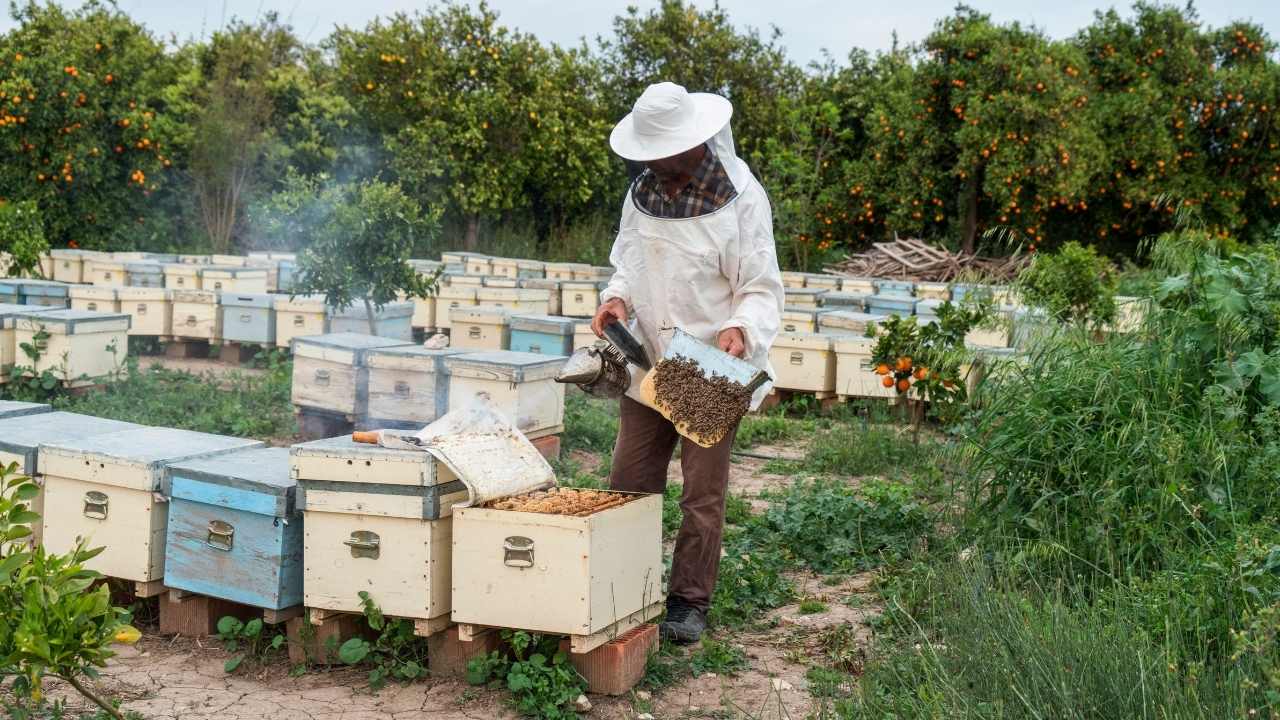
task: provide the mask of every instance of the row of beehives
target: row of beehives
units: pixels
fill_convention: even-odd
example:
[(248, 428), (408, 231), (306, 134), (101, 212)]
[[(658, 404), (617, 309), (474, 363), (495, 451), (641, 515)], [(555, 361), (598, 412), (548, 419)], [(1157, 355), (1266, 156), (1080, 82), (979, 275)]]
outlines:
[(564, 386), (553, 381), (565, 357), (512, 351), (474, 351), (461, 348), (432, 349), (400, 340), (352, 333), (338, 333), (295, 339), (291, 401), (302, 411), (331, 415), (367, 428), (419, 428), (480, 393), (486, 393), (492, 403), (529, 438), (559, 434), (563, 430)]
[(50, 410), (48, 406), (0, 402), (0, 463), (14, 462), (43, 487), (35, 508), (43, 515), (34, 537), (52, 552), (68, 552), (81, 537), (92, 547), (106, 548), (86, 564), (107, 576), (134, 582), (140, 595), (149, 596), (170, 588), (277, 611), (297, 606), (351, 613), (361, 612), (360, 590), (368, 593), (387, 615), (417, 620), (420, 635), (441, 630), (450, 620), (585, 637), (660, 602), (661, 500), (653, 495), (585, 517), (480, 508), (453, 509), (469, 493), (454, 472), (425, 452), (357, 444), (348, 436), (271, 449), (256, 441), (133, 424)]

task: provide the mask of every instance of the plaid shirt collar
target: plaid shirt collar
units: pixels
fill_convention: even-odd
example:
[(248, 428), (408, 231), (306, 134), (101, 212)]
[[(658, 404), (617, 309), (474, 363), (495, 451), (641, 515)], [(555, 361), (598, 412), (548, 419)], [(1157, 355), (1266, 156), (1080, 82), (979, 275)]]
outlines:
[(647, 169), (638, 177), (633, 187), (632, 195), (637, 207), (648, 214), (661, 218), (676, 219), (687, 219), (712, 213), (729, 203), (737, 194), (722, 163), (708, 145), (702, 161), (692, 173), (689, 182), (672, 197), (668, 198), (663, 184), (653, 172)]

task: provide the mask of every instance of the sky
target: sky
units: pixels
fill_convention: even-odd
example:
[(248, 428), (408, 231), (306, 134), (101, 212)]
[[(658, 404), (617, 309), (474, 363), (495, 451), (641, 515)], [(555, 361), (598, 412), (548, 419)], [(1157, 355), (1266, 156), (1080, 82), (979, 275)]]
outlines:
[[(764, 32), (776, 25), (783, 33), (781, 41), (794, 61), (805, 63), (822, 58), (824, 50), (841, 59), (854, 47), (872, 51), (890, 48), (895, 31), (901, 43), (915, 42), (926, 36), (937, 19), (952, 12), (955, 1), (933, 0), (894, 3), (841, 0), (720, 0), (733, 22), (740, 27), (754, 27)], [(177, 35), (179, 39), (205, 37), (233, 17), (250, 20), (273, 9), (306, 40), (319, 41), (337, 25), (362, 26), (376, 16), (423, 8), (427, 0), (162, 0), (116, 0), (119, 7), (161, 36)], [(490, 7), (498, 11), (504, 24), (532, 33), (545, 41), (568, 44), (611, 32), (612, 19), (633, 4), (644, 10), (658, 5), (656, 0), (489, 0)], [(1131, 4), (1062, 0), (970, 0), (969, 4), (1001, 21), (1015, 20), (1037, 26), (1055, 37), (1065, 37), (1091, 22), (1095, 11), (1115, 6), (1127, 11)], [(1275, 38), (1280, 38), (1280, 3), (1275, 0), (1218, 1), (1198, 4), (1199, 15), (1210, 26), (1219, 26), (1243, 18), (1260, 24)], [(13, 23), (4, 12), (0, 30), (8, 30)], [(64, 5), (75, 6), (79, 2), (60, 0)], [(710, 7), (710, 0), (696, 4)]]

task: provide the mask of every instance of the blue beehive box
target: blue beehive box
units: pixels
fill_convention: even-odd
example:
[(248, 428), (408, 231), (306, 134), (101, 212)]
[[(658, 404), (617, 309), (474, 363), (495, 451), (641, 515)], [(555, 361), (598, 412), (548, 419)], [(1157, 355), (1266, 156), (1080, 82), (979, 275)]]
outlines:
[(869, 313), (886, 315), (890, 314), (902, 316), (908, 316), (913, 315), (916, 302), (914, 298), (890, 295), (872, 295), (866, 299), (866, 308)]
[(520, 352), (558, 356), (572, 355), (575, 320), (567, 317), (544, 315), (520, 315), (510, 317), (510, 350)]
[(222, 293), (219, 311), (221, 313), (222, 339), (230, 342), (251, 343), (267, 345), (274, 345), (276, 341), (276, 333), (274, 304), (276, 296), (268, 294), (242, 294)]
[(295, 503), (296, 482), (290, 477), (289, 448), (257, 448), (171, 464), (167, 469), (171, 490), (166, 541), (164, 582), (169, 587), (267, 609), (278, 610), (301, 604), (303, 587), (303, 518)]
[(10, 304), (15, 305), (19, 304), (18, 280), (11, 278), (0, 278), (0, 304)]
[(913, 297), (915, 293), (915, 285), (912, 281), (889, 280), (875, 280), (874, 285), (876, 290), (876, 294), (881, 296), (902, 297)]
[(19, 304), (41, 306), (59, 309), (69, 308), (69, 284), (55, 281), (32, 279), (17, 279), (8, 281), (15, 286)]
[(830, 292), (830, 291), (821, 296), (821, 304), (823, 308), (837, 308), (843, 310), (847, 310), (860, 311), (864, 309), (867, 295), (861, 293), (847, 292)]
[(164, 274), (162, 265), (156, 261), (145, 261), (143, 262), (130, 262), (125, 264), (126, 284), (132, 287), (164, 288)]
[[(390, 302), (380, 309), (375, 309), (375, 335), (381, 338), (388, 338), (409, 341), (413, 340), (412, 319), (414, 307), (413, 302)], [(352, 333), (366, 335), (370, 334), (366, 309), (363, 301), (358, 301), (343, 309), (331, 309), (330, 326), (330, 333)]]
[(46, 413), (51, 411), (51, 407), (47, 404), (15, 401), (8, 401), (0, 400), (0, 418), (11, 418)]

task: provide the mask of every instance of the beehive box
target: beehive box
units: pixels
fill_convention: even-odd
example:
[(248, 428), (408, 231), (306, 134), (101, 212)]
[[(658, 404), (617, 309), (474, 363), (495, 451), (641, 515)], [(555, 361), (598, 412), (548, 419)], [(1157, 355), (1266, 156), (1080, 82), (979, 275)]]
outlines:
[(848, 311), (831, 311), (818, 315), (819, 332), (823, 334), (864, 336), (869, 325), (884, 321), (885, 315)]
[(229, 267), (244, 267), (247, 263), (247, 257), (239, 255), (223, 254), (214, 254), (210, 256), (210, 264), (218, 266)]
[(600, 292), (608, 285), (604, 281), (570, 281), (562, 283), (561, 294), (561, 315), (575, 317), (592, 317), (598, 308)]
[(562, 315), (562, 281), (543, 278), (525, 278), (520, 281), (520, 287), (532, 290), (539, 290), (545, 294), (547, 305), (546, 315)]
[(919, 319), (925, 322), (937, 321), (937, 310), (944, 303), (949, 301), (940, 299), (919, 299), (916, 304), (916, 314)]
[(817, 332), (817, 316), (821, 311), (814, 308), (804, 308), (786, 307), (780, 315), (780, 332)]
[(159, 287), (127, 287), (118, 289), (121, 312), (130, 315), (131, 321), (128, 335), (166, 337), (173, 335), (173, 305), (171, 299), (172, 291)]
[(296, 283), (297, 277), (297, 265), (296, 260), (286, 258), (277, 260), (276, 285), (274, 291), (284, 293), (292, 291)]
[(266, 294), (222, 293), (220, 307), (222, 330), (221, 339), (225, 341), (266, 345), (273, 345), (276, 341), (276, 318), (274, 307), (276, 295)]
[(398, 298), (399, 301), (412, 303), (414, 308), (411, 318), (411, 326), (415, 329), (431, 329), (435, 327), (435, 310), (437, 299), (434, 293), (424, 298), (418, 297), (409, 298), (406, 294), (401, 293)]
[(71, 309), (97, 312), (118, 313), (120, 309), (120, 303), (118, 295), (119, 288), (111, 287), (101, 287), (86, 285), (71, 286), (68, 291)]
[[(374, 323), (373, 334), (379, 337), (400, 339), (407, 342), (413, 340), (412, 318), (414, 311), (413, 302), (389, 302), (381, 308), (374, 308)], [(362, 300), (342, 309), (330, 308), (330, 332), (335, 333), (370, 333), (367, 309)]]
[[(0, 467), (16, 462), (19, 472), (32, 478), (42, 489), (44, 485), (38, 450), (42, 444), (66, 440), (74, 440), (143, 427), (131, 423), (66, 412), (40, 412), (18, 415), (7, 415), (0, 419)], [(33, 545), (40, 545), (43, 534), (43, 520), (31, 526)], [(44, 516), (43, 488), (41, 493), (31, 500), (31, 510)]]
[(583, 347), (590, 347), (599, 339), (592, 330), (590, 321), (575, 321), (574, 326), (573, 349), (576, 350)]
[(15, 315), (14, 336), (15, 348), (28, 343), (40, 354), (37, 359), (23, 358), (23, 364), (29, 368), (28, 375), (39, 375), (48, 370), (67, 387), (79, 387), (96, 384), (100, 379), (117, 371), (123, 363), (128, 351), (127, 335), (130, 325), (129, 315), (100, 313), (78, 310), (62, 309)]
[[(16, 417), (50, 412), (51, 408), (48, 404), (18, 401), (4, 400), (0, 400), (0, 419)], [(7, 465), (8, 462), (0, 460), (0, 465)]]
[(432, 349), (414, 345), (369, 350), (366, 355), (366, 365), (368, 369), (368, 401), (365, 419), (361, 424), (370, 428), (419, 429), (447, 412), (449, 381), (443, 362), (444, 357), (465, 351), (453, 348)]
[(152, 262), (131, 262), (125, 264), (126, 280), (126, 285), (132, 287), (159, 288), (164, 287), (165, 278), (162, 264)]
[(464, 263), (464, 256), (466, 253), (459, 251), (455, 251), (451, 252), (441, 252), (441, 263), (447, 264)]
[(15, 305), (19, 304), (19, 297), (18, 288), (15, 279), (7, 278), (0, 278), (0, 304)]
[[(0, 307), (0, 384), (6, 384), (9, 380), (11, 370), (20, 351), (15, 342), (16, 336), (15, 326), (17, 315), (33, 311), (28, 307), (4, 302)], [(26, 364), (25, 355), (22, 361)]]
[(782, 282), (785, 289), (800, 288), (805, 288), (806, 273), (795, 271), (783, 271), (781, 274)]
[(510, 334), (509, 349), (514, 351), (557, 356), (568, 356), (573, 352), (575, 325), (575, 320), (567, 317), (542, 315), (515, 315), (510, 318)]
[(935, 282), (917, 282), (915, 285), (915, 293), (917, 297), (922, 300), (951, 300), (951, 289), (949, 283)]
[(369, 350), (407, 345), (403, 340), (351, 333), (332, 333), (318, 336), (296, 337), (292, 342), (294, 360), (292, 390), (292, 401), (294, 405), (342, 414), (354, 421), (367, 412), (368, 373), (365, 361)]
[(435, 321), (434, 326), (437, 331), (451, 329), (450, 316), (450, 311), (454, 308), (478, 305), (476, 295), (478, 288), (474, 287), (448, 285), (441, 288), (438, 293), (435, 311)]
[[(517, 497), (485, 507), (455, 508), (453, 532), (453, 618), (455, 622), (588, 637), (620, 622), (650, 613), (652, 605), (663, 601), (662, 586), (661, 496), (569, 490), (578, 499), (584, 491), (603, 498), (631, 497), (630, 501), (585, 514), (557, 514), (535, 511), (542, 506)], [(588, 501), (561, 507), (592, 507)]]
[(40, 255), (38, 261), (40, 276), (45, 279), (54, 279), (54, 261), (52, 255), (47, 252)]
[(873, 278), (861, 277), (846, 277), (841, 280), (840, 291), (866, 295), (872, 295), (876, 292)]
[(445, 285), (450, 286), (461, 286), (477, 288), (484, 286), (484, 277), (471, 275), (447, 273), (443, 278)]
[(528, 437), (535, 438), (558, 433), (563, 430), (564, 404), (564, 385), (553, 380), (566, 359), (511, 351), (490, 351), (453, 355), (445, 358), (444, 363), (450, 375), (449, 410), (467, 407), (478, 393), (484, 393), (514, 425)]
[(40, 445), (38, 463), (45, 480), (44, 544), (53, 553), (64, 553), (73, 549), (78, 538), (86, 538), (91, 546), (103, 546), (105, 550), (87, 563), (87, 567), (112, 577), (146, 583), (163, 578), (169, 489), (164, 466), (175, 462), (261, 446), (261, 442), (168, 428), (145, 427), (82, 438), (68, 438)]
[(882, 377), (875, 373), (871, 360), (875, 340), (856, 336), (833, 337), (833, 348), (836, 358), (836, 376), (835, 391), (837, 395), (844, 397), (883, 398), (896, 398), (896, 389), (883, 387)]
[(464, 263), (465, 274), (477, 276), (486, 276), (492, 274), (492, 262), (489, 256), (479, 254), (469, 253), (465, 256)]
[(806, 307), (815, 308), (820, 305), (822, 297), (828, 292), (827, 290), (811, 288), (787, 288), (785, 291), (785, 305), (792, 307)]
[(614, 268), (610, 266), (589, 266), (585, 269), (575, 269), (573, 272), (573, 281), (585, 281), (608, 282), (616, 272)]
[(1050, 318), (1047, 312), (1041, 308), (1027, 308), (1019, 307), (1011, 310), (1010, 345), (1014, 348), (1024, 351), (1050, 338), (1060, 326)]
[(201, 289), (231, 293), (260, 294), (268, 292), (267, 275), (266, 269), (255, 267), (237, 267), (209, 266), (200, 268)]
[(544, 272), (547, 279), (566, 281), (570, 281), (574, 280), (575, 272), (580, 273), (589, 270), (590, 266), (582, 263), (551, 263), (549, 262), (544, 264)]
[(218, 310), (218, 293), (210, 290), (172, 290), (172, 335), (177, 338), (197, 340), (217, 341), (221, 336), (222, 331), (220, 314)]
[(165, 287), (172, 289), (178, 289), (197, 290), (201, 289), (200, 276), (200, 265), (196, 264), (176, 263), (162, 265)]
[(74, 249), (55, 249), (50, 252), (53, 262), (52, 280), (76, 284), (86, 282), (86, 277), (84, 272), (85, 256), (85, 251)]
[(177, 257), (175, 254), (150, 252), (144, 251), (123, 251), (109, 253), (113, 259), (127, 263), (144, 261), (148, 262), (165, 263), (175, 262)]
[(815, 273), (805, 273), (805, 288), (824, 289), (833, 292), (841, 290), (841, 278), (837, 276)]
[(973, 302), (990, 301), (994, 302), (994, 291), (992, 286), (977, 284), (958, 284), (951, 285), (951, 294), (953, 301), (958, 303), (966, 301)]
[(174, 463), (166, 468), (170, 490), (165, 547), (164, 580), (166, 587), (276, 611), (301, 604), (303, 597), (303, 517), (296, 505), (296, 483), (291, 476), (288, 448), (255, 448)]
[(86, 261), (88, 275), (85, 280), (96, 286), (107, 287), (124, 287), (127, 283), (127, 275), (125, 269), (125, 262), (111, 257), (97, 257)]
[(914, 297), (915, 291), (915, 283), (910, 281), (878, 279), (873, 282), (876, 290), (875, 294), (880, 296), (897, 297)]
[(1005, 307), (998, 310), (993, 317), (973, 328), (965, 336), (966, 345), (988, 348), (1009, 348), (1012, 337), (1012, 308)]
[(818, 393), (831, 393), (835, 388), (836, 359), (833, 350), (833, 336), (814, 333), (784, 332), (777, 336), (770, 350), (770, 362), (775, 371), (774, 386), (778, 389)]
[(1108, 329), (1113, 332), (1133, 332), (1140, 328), (1150, 310), (1151, 302), (1150, 298), (1127, 296), (1115, 296), (1116, 308), (1116, 318)]
[(425, 452), (353, 443), (348, 436), (294, 445), (290, 450), (293, 476), (298, 481), (305, 526), (304, 565), (304, 596), (307, 607), (361, 613), (359, 591), (367, 591), (385, 615), (428, 620), (448, 615), (451, 605), (451, 546), (453, 505), (467, 498), (466, 488), (447, 467)]
[(58, 309), (65, 309), (69, 307), (69, 291), (71, 286), (66, 283), (48, 280), (32, 279), (22, 279), (18, 280), (10, 280), (16, 287), (17, 292), (18, 304), (53, 308)]
[(451, 326), (450, 339), (450, 347), (473, 350), (505, 350), (509, 347), (511, 311), (507, 308), (485, 305), (452, 308), (449, 313)]
[(865, 307), (866, 300), (868, 296), (860, 293), (844, 292), (835, 292), (829, 291), (821, 297), (821, 306), (824, 308), (832, 308), (856, 311), (862, 311)]
[(535, 260), (517, 259), (517, 277), (524, 279), (545, 279), (546, 275), (546, 262)]
[(212, 264), (212, 255), (190, 254), (180, 254), (175, 256), (175, 263), (197, 265), (205, 265)]
[(279, 288), (279, 273), (280, 261), (266, 257), (251, 257), (246, 260), (246, 267), (251, 268), (261, 269), (266, 271), (266, 293), (276, 293)]
[(293, 297), (285, 296), (277, 296), (274, 301), (276, 340), (277, 347), (290, 347), (294, 338), (327, 334), (329, 330), (329, 321), (325, 297), (321, 295), (302, 295)]
[(915, 298), (898, 295), (873, 295), (866, 298), (866, 308), (868, 312), (885, 315), (909, 316), (914, 314)]
[[(522, 314), (548, 314), (550, 307), (550, 291), (544, 289), (486, 286), (477, 289), (476, 298), (478, 305), (504, 307)], [(518, 281), (502, 280), (513, 283)]]
[(515, 278), (504, 277), (500, 276), (486, 276), (482, 278), (482, 284), (483, 288), (516, 288), (520, 287), (519, 280)]

